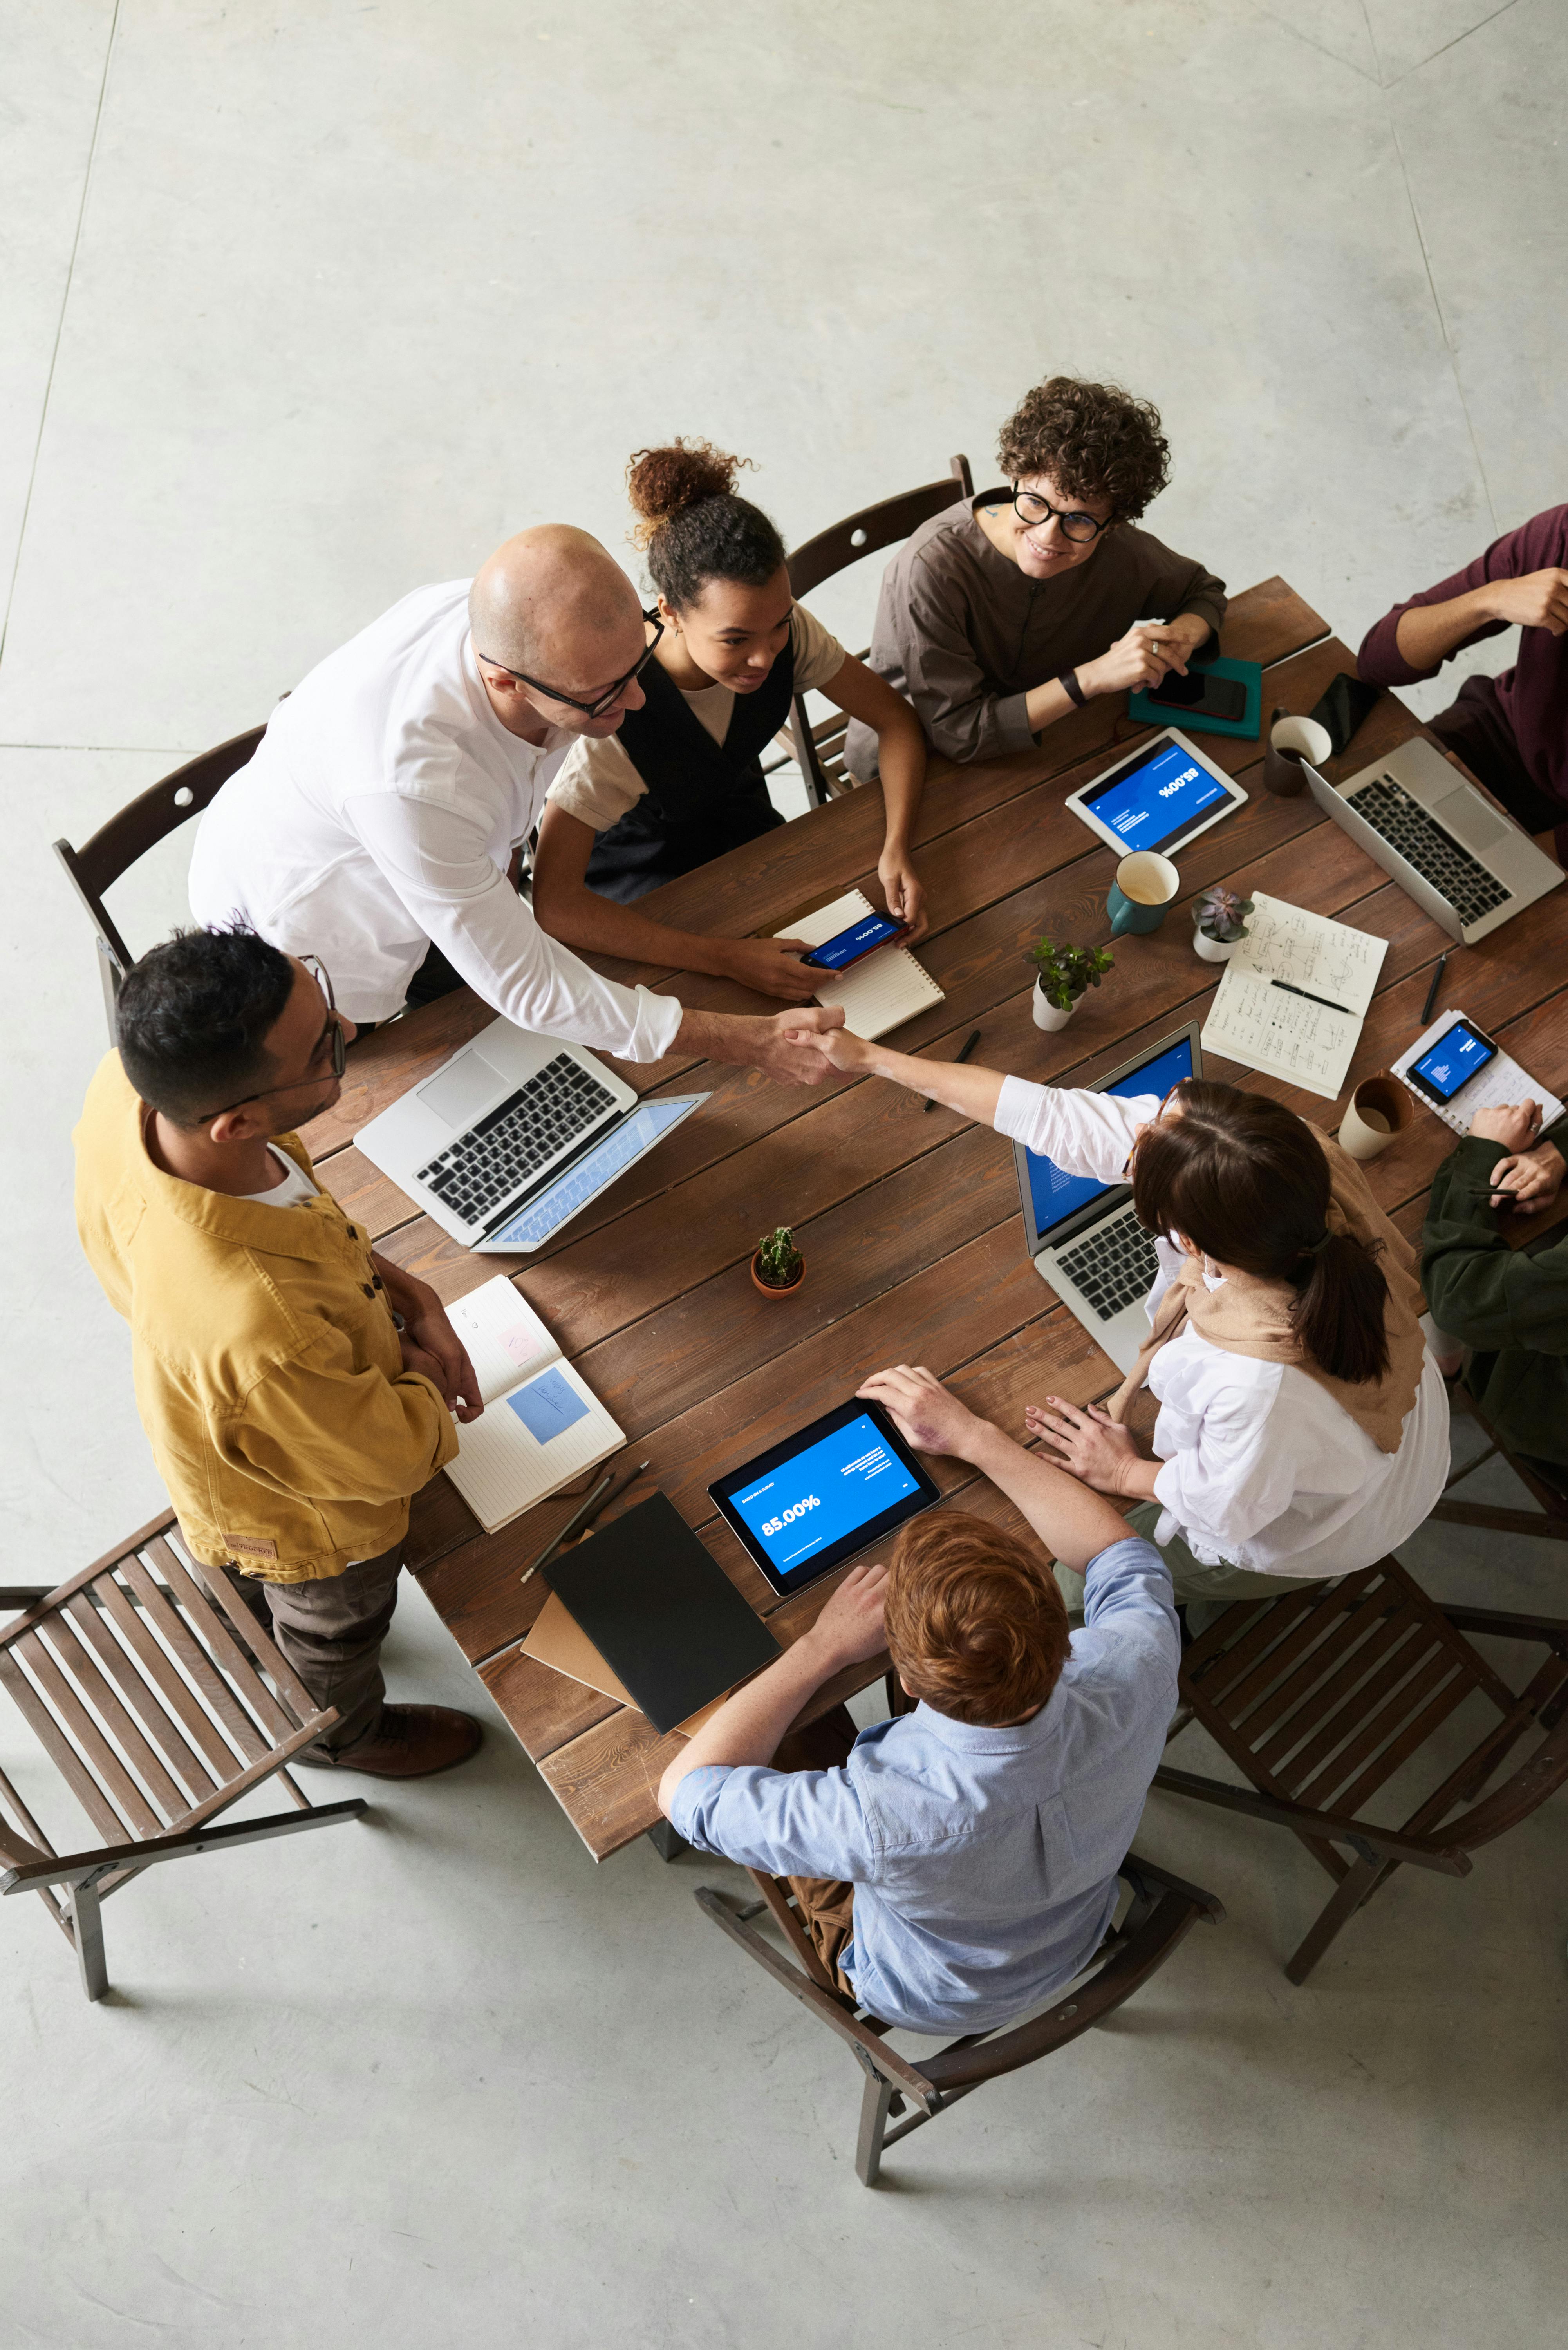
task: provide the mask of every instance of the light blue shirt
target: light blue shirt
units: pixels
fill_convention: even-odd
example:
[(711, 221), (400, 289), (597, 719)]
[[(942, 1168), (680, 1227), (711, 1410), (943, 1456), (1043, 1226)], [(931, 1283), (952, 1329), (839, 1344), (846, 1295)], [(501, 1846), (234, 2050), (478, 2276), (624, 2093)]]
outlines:
[(1070, 1980), (1092, 1959), (1116, 1907), (1116, 1871), (1131, 1845), (1177, 1700), (1179, 1640), (1168, 1568), (1152, 1544), (1132, 1537), (1114, 1543), (1087, 1566), (1085, 1618), (1051, 1699), (1030, 1721), (1001, 1729), (963, 1724), (925, 1705), (862, 1732), (843, 1769), (790, 1773), (762, 1766), (702, 1766), (679, 1783), (670, 1818), (693, 1846), (765, 1872), (850, 1880), (855, 1886), (853, 1942), (843, 1963), (863, 2007), (887, 2022), (921, 2031), (987, 2030), (1014, 2020)]

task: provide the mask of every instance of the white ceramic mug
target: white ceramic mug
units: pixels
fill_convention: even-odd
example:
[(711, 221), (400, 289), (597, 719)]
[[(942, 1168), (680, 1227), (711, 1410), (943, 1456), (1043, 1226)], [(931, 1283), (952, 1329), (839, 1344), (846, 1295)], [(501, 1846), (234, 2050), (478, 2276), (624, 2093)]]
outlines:
[(1320, 770), (1333, 754), (1332, 738), (1324, 726), (1306, 717), (1288, 715), (1276, 720), (1270, 731), (1263, 774), (1265, 787), (1277, 795), (1293, 795), (1304, 788), (1305, 777), (1301, 763), (1303, 759)]
[(1414, 1107), (1412, 1097), (1400, 1081), (1387, 1073), (1379, 1073), (1358, 1085), (1351, 1097), (1338, 1132), (1338, 1139), (1349, 1156), (1360, 1161), (1370, 1160), (1386, 1149), (1412, 1121)]

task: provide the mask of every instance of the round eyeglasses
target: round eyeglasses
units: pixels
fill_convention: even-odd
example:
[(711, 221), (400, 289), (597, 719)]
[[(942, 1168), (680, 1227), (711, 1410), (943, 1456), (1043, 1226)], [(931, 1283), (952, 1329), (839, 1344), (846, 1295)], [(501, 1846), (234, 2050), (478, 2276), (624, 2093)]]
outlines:
[(1015, 484), (1011, 503), (1023, 522), (1030, 526), (1040, 526), (1054, 517), (1058, 523), (1064, 536), (1075, 544), (1087, 544), (1110, 525), (1082, 511), (1065, 511), (1054, 508), (1040, 493), (1021, 488)]

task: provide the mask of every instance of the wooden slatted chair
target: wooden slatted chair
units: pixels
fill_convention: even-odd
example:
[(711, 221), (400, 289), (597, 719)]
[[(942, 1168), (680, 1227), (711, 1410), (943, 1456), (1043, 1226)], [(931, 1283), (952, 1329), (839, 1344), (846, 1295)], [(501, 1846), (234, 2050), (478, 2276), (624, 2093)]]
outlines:
[[(922, 523), (959, 499), (974, 495), (968, 458), (961, 453), (950, 460), (949, 476), (861, 509), (805, 542), (787, 560), (792, 590), (802, 600), (823, 582), (881, 549), (908, 538)], [(811, 798), (818, 805), (854, 787), (843, 764), (843, 744), (848, 721), (840, 711), (814, 726), (804, 694), (794, 697), (789, 738)], [(866, 649), (856, 657), (866, 660)]]
[[(828, 1975), (794, 1906), (787, 1880), (750, 1870), (762, 1899), (740, 1908), (714, 1888), (700, 1888), (694, 1896), (701, 1908), (774, 1980), (849, 2047), (866, 2075), (855, 2168), (863, 2186), (877, 2185), (884, 2150), (987, 2083), (1054, 2054), (1109, 2016), (1161, 1967), (1196, 1921), (1220, 1922), (1225, 1912), (1217, 1898), (1131, 1854), (1118, 1872), (1134, 1897), (1121, 1925), (1106, 1938), (1089, 1973), (1042, 2013), (1013, 2028), (959, 2037), (930, 2057), (913, 2063), (885, 2043), (886, 2025), (858, 2009)], [(766, 1905), (793, 1956), (784, 1954), (752, 1924)]]
[[(1247, 1789), (1165, 1766), (1154, 1785), (1293, 1830), (1336, 1883), (1336, 1889), (1284, 1970), (1299, 1985), (1351, 1918), (1406, 1863), (1459, 1877), (1470, 1872), (1469, 1853), (1521, 1823), (1568, 1778), (1568, 1621), (1474, 1607), (1438, 1607), (1392, 1556), (1370, 1568), (1294, 1594), (1234, 1604), (1185, 1651), (1181, 1673), (1182, 1706), (1172, 1736), (1196, 1719), (1251, 1783)], [(1513, 1691), (1465, 1636), (1466, 1632), (1543, 1643), (1549, 1655), (1522, 1690)], [(1456, 1765), (1424, 1752), (1452, 1714), (1473, 1695), (1499, 1716)], [(1423, 1765), (1431, 1780), (1410, 1813), (1396, 1825), (1368, 1818), (1366, 1806), (1407, 1767), (1418, 1778)], [(1482, 1792), (1520, 1742), (1534, 1732), (1533, 1749), (1490, 1794)]]
[[(151, 1866), (363, 1816), (364, 1798), (314, 1807), (284, 1766), (339, 1719), (336, 1710), (319, 1711), (254, 1617), (218, 1574), (210, 1577), (176, 1550), (169, 1512), (51, 1592), (0, 1589), (0, 1607), (24, 1610), (0, 1631), (0, 1681), (104, 1842), (94, 1849), (57, 1852), (9, 1779), (0, 1772), (0, 1894), (36, 1891), (76, 1950), (85, 1995), (95, 2002), (108, 1990), (100, 1914), (101, 1899)], [(224, 1810), (275, 1774), (295, 1810), (214, 1826)]]
[[(1436, 1520), (1476, 1528), (1560, 1542), (1568, 1541), (1568, 1495), (1546, 1482), (1527, 1460), (1511, 1451), (1502, 1440), (1460, 1378), (1449, 1382), (1450, 1409), (1472, 1419), (1487, 1440), (1485, 1449), (1452, 1472), (1445, 1484), (1443, 1496), (1429, 1513)], [(1535, 1512), (1448, 1498), (1453, 1488), (1494, 1457), (1501, 1459), (1541, 1507)]]
[(104, 904), (105, 893), (138, 861), (181, 825), (205, 809), (227, 777), (249, 762), (265, 730), (257, 726), (198, 756), (148, 788), (105, 823), (78, 850), (62, 837), (52, 845), (92, 924), (96, 936), (110, 1045), (115, 1042), (115, 1003), (123, 977), (137, 959)]

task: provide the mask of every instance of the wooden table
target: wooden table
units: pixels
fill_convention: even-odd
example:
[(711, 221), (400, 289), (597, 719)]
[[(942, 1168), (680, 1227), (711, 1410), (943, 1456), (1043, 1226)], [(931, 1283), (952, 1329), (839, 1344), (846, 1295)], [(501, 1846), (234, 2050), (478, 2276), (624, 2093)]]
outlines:
[[(1108, 1392), (1118, 1375), (1035, 1273), (1024, 1249), (1010, 1145), (877, 1080), (784, 1089), (745, 1069), (701, 1067), (712, 1100), (532, 1258), (475, 1257), (456, 1246), (352, 1146), (355, 1132), (493, 1016), (465, 989), (369, 1037), (352, 1051), (340, 1102), (306, 1133), (323, 1180), (388, 1254), (454, 1299), (503, 1270), (511, 1273), (650, 1467), (620, 1508), (661, 1486), (785, 1645), (810, 1626), (836, 1576), (778, 1603), (706, 1499), (709, 1482), (849, 1396), (867, 1373), (897, 1359), (927, 1364), (976, 1409), (1012, 1430), (1047, 1388), (1083, 1402)], [(901, 1049), (950, 1058), (971, 1026), (981, 1027), (981, 1061), (1034, 1079), (1082, 1084), (1205, 1011), (1219, 972), (1194, 956), (1187, 901), (1200, 886), (1231, 879), (1351, 921), (1390, 942), (1348, 1083), (1387, 1066), (1416, 1033), (1433, 962), (1449, 941), (1312, 802), (1262, 792), (1260, 743), (1207, 734), (1204, 747), (1252, 790), (1246, 806), (1182, 852), (1183, 896), (1160, 931), (1117, 941), (1116, 969), (1061, 1033), (1033, 1026), (1026, 949), (1043, 931), (1083, 944), (1105, 939), (1112, 858), (1063, 806), (1064, 796), (1139, 734), (1120, 696), (1071, 714), (1033, 751), (962, 769), (933, 768), (916, 839), (932, 927), (919, 952), (947, 1000), (898, 1033)], [(443, 1475), (415, 1500), (409, 1565), (597, 1859), (658, 1825), (654, 1788), (680, 1738), (518, 1652), (547, 1593), (518, 1574), (575, 1506), (564, 1494), (487, 1537)], [(882, 827), (881, 794), (869, 789), (822, 807), (669, 885), (649, 906), (681, 927), (740, 933), (775, 926), (813, 894), (874, 881)], [(1449, 964), (1443, 1000), (1469, 1012), (1548, 1087), (1568, 1091), (1568, 890), (1554, 892)], [(1225, 652), (1266, 665), (1262, 706), (1306, 712), (1352, 654), (1278, 577), (1235, 598), (1222, 635)], [(1453, 1142), (1441, 1121), (1423, 1114), (1367, 1170), (1376, 1196), (1414, 1240), (1430, 1179)], [(781, 1222), (793, 1224), (809, 1265), (805, 1288), (785, 1303), (759, 1296), (748, 1272), (758, 1234)], [(730, 983), (603, 960), (597, 967), (707, 1008), (757, 1011), (762, 1001)], [(1343, 777), (1421, 729), (1395, 696), (1385, 694), (1332, 774)], [(1012, 1524), (1012, 1505), (961, 1463), (930, 1464), (945, 1497)], [(1324, 1128), (1336, 1128), (1342, 1107), (1226, 1063), (1210, 1072), (1278, 1096)], [(618, 1069), (639, 1094), (691, 1084), (695, 1064), (673, 1059)], [(818, 1694), (813, 1715), (880, 1673), (859, 1666)]]

